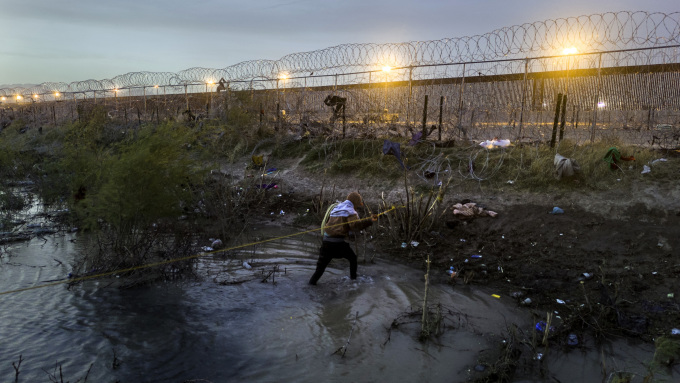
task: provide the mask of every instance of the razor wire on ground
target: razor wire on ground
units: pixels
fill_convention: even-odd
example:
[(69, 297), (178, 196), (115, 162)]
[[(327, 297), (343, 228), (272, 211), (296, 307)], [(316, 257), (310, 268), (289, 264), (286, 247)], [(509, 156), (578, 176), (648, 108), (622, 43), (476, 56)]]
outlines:
[(0, 123), (4, 127), (21, 118), (27, 129), (76, 120), (95, 105), (104, 108), (109, 118), (126, 125), (178, 120), (222, 119), (227, 122), (266, 126), (298, 134), (368, 138), (399, 136), (426, 141), (485, 140), (497, 137), (526, 142), (552, 141), (557, 125), (561, 134), (580, 144), (610, 134), (626, 142), (669, 148), (678, 146), (680, 127), (680, 13), (617, 12), (544, 21), (499, 29), (483, 35), (431, 41), (390, 44), (345, 44), (316, 51), (290, 54), (278, 60), (252, 60), (220, 69), (192, 68), (177, 72), (134, 72), (103, 80), (89, 80), (70, 83), (45, 83), (29, 88), (1, 89)]

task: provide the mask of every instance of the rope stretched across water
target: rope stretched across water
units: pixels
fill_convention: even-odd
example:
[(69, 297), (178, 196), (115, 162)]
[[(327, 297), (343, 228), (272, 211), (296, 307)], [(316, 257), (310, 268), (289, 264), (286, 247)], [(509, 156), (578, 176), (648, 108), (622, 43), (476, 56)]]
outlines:
[[(198, 254), (151, 263), (127, 268), (110, 271), (93, 275), (66, 279), (44, 284), (23, 288), (0, 292), (0, 296), (59, 285), (67, 283), (75, 283), (98, 278), (159, 266), (165, 265), (177, 262), (200, 258), (207, 255), (239, 249), (278, 240), (314, 232), (320, 230), (317, 228), (313, 229), (254, 242), (238, 245), (223, 249), (206, 252), (202, 252)], [(340, 226), (349, 223), (357, 222), (374, 218), (370, 216), (367, 217), (326, 227), (331, 227)], [(376, 215), (379, 216), (386, 214), (401, 207), (392, 206), (391, 208)]]

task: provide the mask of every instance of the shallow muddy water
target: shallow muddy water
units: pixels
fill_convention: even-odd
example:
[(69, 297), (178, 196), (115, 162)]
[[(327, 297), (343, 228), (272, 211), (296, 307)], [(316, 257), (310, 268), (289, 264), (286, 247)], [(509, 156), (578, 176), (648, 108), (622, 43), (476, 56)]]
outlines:
[[(199, 281), (158, 283), (147, 287), (128, 289), (111, 288), (107, 280), (90, 281), (69, 290), (60, 285), (0, 296), (0, 381), (14, 381), (13, 363), (23, 356), (19, 382), (48, 382), (58, 363), (66, 381), (85, 377), (90, 366), (89, 382), (176, 382), (203, 379), (213, 382), (243, 381), (432, 382), (454, 382), (476, 377), (479, 351), (499, 349), (512, 323), (530, 334), (534, 324), (529, 312), (507, 297), (493, 298), (490, 292), (468, 286), (430, 285), (429, 302), (443, 305), (445, 329), (439, 337), (426, 342), (418, 342), (419, 316), (406, 314), (421, 307), (424, 283), (423, 272), (377, 257), (375, 264), (359, 265), (359, 279), (349, 281), (347, 261), (334, 259), (317, 286), (306, 285), (316, 265), (318, 237), (308, 234), (269, 242), (235, 252), (210, 254), (200, 259), (198, 267)], [(584, 347), (550, 350), (542, 360), (535, 360), (532, 349), (524, 345), (514, 382), (604, 382), (602, 354), (608, 371), (623, 370), (637, 373), (640, 382), (654, 349), (650, 346), (618, 341), (601, 346), (586, 338)], [(77, 234), (59, 234), (5, 246), (0, 265), (0, 291), (28, 287), (68, 276), (71, 262), (82, 249)], [(281, 229), (263, 227), (253, 231), (253, 241), (290, 233)], [(401, 326), (387, 331), (396, 318)], [(345, 354), (335, 353), (344, 346)], [(252, 269), (242, 267), (246, 260)]]

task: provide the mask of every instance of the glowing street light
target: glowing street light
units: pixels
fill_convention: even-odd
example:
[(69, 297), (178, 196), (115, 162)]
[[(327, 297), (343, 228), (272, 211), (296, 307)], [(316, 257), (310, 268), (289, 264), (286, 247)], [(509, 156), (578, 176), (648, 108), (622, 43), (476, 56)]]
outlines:
[(59, 92), (55, 92), (54, 94), (55, 98), (60, 96), (60, 93)]
[(22, 99), (22, 96), (20, 95), (16, 95), (16, 100), (18, 101)]
[(281, 80), (287, 80), (288, 78), (288, 74), (286, 73), (280, 73), (278, 78)]
[(392, 68), (391, 67), (386, 65), (387, 66), (383, 66), (382, 69), (382, 71), (386, 73), (391, 71)]
[(573, 47), (564, 48), (562, 52), (562, 55), (573, 55), (578, 53), (578, 49), (577, 48), (572, 46)]

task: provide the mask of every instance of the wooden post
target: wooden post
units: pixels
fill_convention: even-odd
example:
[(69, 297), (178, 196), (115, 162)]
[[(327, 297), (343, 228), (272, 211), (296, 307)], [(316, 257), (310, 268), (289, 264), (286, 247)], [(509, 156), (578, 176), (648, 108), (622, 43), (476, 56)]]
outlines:
[(458, 120), (458, 127), (461, 131), (462, 129), (462, 118), (463, 98), (464, 94), (465, 78), (465, 73), (466, 65), (464, 62), (463, 67), (463, 71), (462, 75), (461, 86), (459, 96)]
[(185, 94), (186, 106), (186, 110), (190, 110), (188, 96), (188, 85), (186, 84), (184, 85), (185, 89)]
[(601, 82), (601, 73), (602, 53), (600, 53), (598, 63), (598, 70), (596, 90), (594, 102), (593, 116), (591, 128), (591, 135), (590, 139), (591, 143), (594, 141), (594, 137), (595, 129), (597, 121), (597, 116), (599, 105), (599, 97)]
[(346, 130), (346, 118), (345, 109), (345, 105), (343, 102), (342, 106), (342, 110), (343, 128), (343, 138), (345, 138)]
[(559, 93), (557, 97), (556, 107), (554, 120), (552, 136), (550, 144), (550, 148), (554, 148), (556, 139), (558, 123), (559, 121), (559, 115), (562, 102), (562, 93)]
[(428, 315), (428, 296), (429, 282), (430, 260), (430, 255), (428, 252), (428, 257), (426, 263), (426, 273), (424, 276), (425, 282), (425, 286), (424, 290), (422, 310), (421, 327), (421, 339), (425, 338), (425, 337), (429, 336)]
[(427, 131), (426, 127), (427, 119), (428, 96), (429, 95), (425, 95), (424, 102), (423, 112), (422, 123), (422, 139), (426, 138)]
[(560, 128), (559, 139), (561, 143), (564, 134), (565, 120), (567, 98), (567, 94), (564, 94), (562, 99), (561, 118)]
[(407, 108), (407, 127), (411, 126), (410, 125), (410, 114), (412, 99), (412, 77), (413, 67), (409, 67), (409, 92)]
[(442, 122), (443, 110), (444, 96), (441, 96), (440, 99), (439, 117), (438, 132), (438, 140), (441, 141), (442, 139)]
[(525, 106), (526, 99), (527, 83), (528, 67), (529, 59), (525, 59), (525, 67), (523, 81), (523, 87), (521, 105), (520, 117), (520, 121), (517, 139), (521, 138), (521, 134), (523, 125), (523, 117)]
[(278, 130), (281, 124), (280, 110), (280, 106), (279, 102), (277, 102), (276, 107), (276, 130)]

